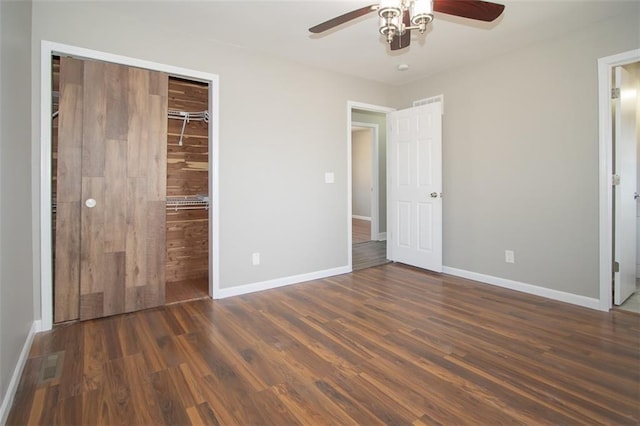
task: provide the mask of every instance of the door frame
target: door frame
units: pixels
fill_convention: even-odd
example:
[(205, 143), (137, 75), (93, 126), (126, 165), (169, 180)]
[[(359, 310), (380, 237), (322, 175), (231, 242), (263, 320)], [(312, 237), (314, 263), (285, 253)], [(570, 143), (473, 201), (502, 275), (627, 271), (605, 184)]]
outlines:
[(640, 48), (598, 59), (599, 139), (599, 271), (599, 310), (608, 311), (612, 308), (613, 264), (613, 188), (612, 184), (613, 168), (613, 152), (611, 102), (612, 76), (616, 66), (625, 65), (640, 61)]
[[(370, 238), (375, 241), (379, 240), (379, 166), (379, 125), (377, 124), (361, 122), (351, 122), (353, 132), (353, 127), (367, 128), (371, 130), (371, 157), (370, 159), (371, 175), (370, 207), (371, 211), (370, 220), (371, 218)], [(353, 153), (353, 145), (351, 140), (351, 149)]]
[(84, 59), (96, 60), (167, 73), (169, 75), (209, 83), (209, 108), (210, 116), (208, 129), (209, 135), (209, 181), (210, 207), (208, 211), (209, 217), (209, 296), (214, 297), (219, 293), (219, 262), (219, 131), (219, 75), (103, 52), (44, 40), (41, 43), (40, 90), (40, 198), (39, 226), (40, 232), (40, 292), (41, 330), (50, 330), (53, 325), (53, 273), (52, 250), (52, 194), (51, 175), (52, 171), (51, 154), (52, 143), (51, 138), (52, 119), (51, 96), (52, 78), (51, 71), (53, 55), (66, 55)]
[[(352, 110), (356, 109), (387, 114), (388, 112), (395, 111), (395, 108), (388, 107), (353, 101), (347, 101), (347, 124), (346, 128), (347, 136), (346, 140), (347, 162), (347, 219), (347, 247), (348, 261), (347, 266), (349, 271), (352, 271), (353, 264), (352, 247), (352, 187), (352, 138), (351, 134), (352, 120)], [(388, 158), (386, 165), (388, 167)]]

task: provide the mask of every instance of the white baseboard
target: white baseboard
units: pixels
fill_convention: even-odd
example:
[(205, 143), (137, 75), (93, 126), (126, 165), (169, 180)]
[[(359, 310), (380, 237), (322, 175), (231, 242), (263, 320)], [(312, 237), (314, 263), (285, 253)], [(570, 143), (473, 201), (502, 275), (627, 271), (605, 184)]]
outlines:
[(362, 216), (358, 215), (352, 215), (353, 220), (354, 219), (358, 219), (367, 221), (371, 221), (372, 220), (371, 217)]
[(387, 240), (387, 233), (385, 232), (381, 232), (383, 233), (379, 233), (378, 236), (377, 240), (379, 241), (383, 241)]
[(35, 334), (41, 330), (42, 321), (38, 320), (33, 322), (23, 346), (8, 387), (0, 406), (0, 425), (4, 425), (6, 423), (9, 412), (13, 403), (21, 375), (22, 375)]
[(560, 291), (520, 282), (473, 272), (444, 266), (443, 273), (477, 281), (484, 283), (514, 290), (547, 298), (580, 306), (598, 310), (600, 309), (600, 303), (599, 299), (593, 298)]
[(215, 299), (219, 299), (246, 294), (266, 290), (285, 286), (328, 277), (352, 272), (351, 268), (347, 266), (336, 268), (281, 278), (253, 283), (240, 286), (220, 289), (215, 296)]

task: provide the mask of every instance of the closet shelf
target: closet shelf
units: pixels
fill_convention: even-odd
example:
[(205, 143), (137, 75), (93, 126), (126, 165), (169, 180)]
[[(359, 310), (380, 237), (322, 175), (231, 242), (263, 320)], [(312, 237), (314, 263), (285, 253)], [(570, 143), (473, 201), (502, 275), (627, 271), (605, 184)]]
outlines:
[(172, 210), (176, 211), (181, 210), (209, 209), (209, 197), (204, 195), (196, 195), (194, 196), (168, 197), (166, 199), (166, 206), (167, 210)]

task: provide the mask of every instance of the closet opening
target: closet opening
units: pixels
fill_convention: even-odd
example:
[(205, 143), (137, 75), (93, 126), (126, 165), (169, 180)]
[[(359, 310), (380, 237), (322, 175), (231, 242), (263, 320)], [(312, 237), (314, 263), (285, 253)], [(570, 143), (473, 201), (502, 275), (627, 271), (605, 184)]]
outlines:
[(169, 76), (167, 163), (167, 198), (166, 235), (167, 251), (165, 275), (166, 279), (165, 304), (208, 297), (209, 281), (209, 222), (208, 218), (209, 200), (209, 172), (208, 107), (209, 91), (208, 84)]
[[(209, 83), (166, 75), (162, 96), (165, 108), (166, 131), (154, 134), (163, 135), (164, 147), (144, 146), (139, 154), (163, 159), (167, 163), (153, 174), (166, 182), (166, 189), (162, 188), (163, 218), (135, 218), (140, 225), (146, 220), (156, 220), (165, 229), (153, 231), (162, 234), (163, 252), (152, 259), (139, 262), (155, 272), (146, 271), (149, 277), (160, 277), (164, 285), (150, 296), (142, 283), (135, 287), (124, 286), (125, 277), (131, 270), (128, 259), (141, 254), (113, 248), (115, 263), (113, 269), (108, 262), (99, 266), (103, 281), (100, 296), (85, 300), (85, 296), (74, 282), (76, 278), (92, 273), (87, 265), (85, 247), (67, 249), (67, 241), (77, 242), (92, 224), (80, 224), (86, 217), (85, 213), (76, 214), (87, 206), (93, 212), (109, 207), (106, 199), (97, 198), (91, 204), (83, 198), (70, 207), (68, 193), (70, 169), (82, 169), (82, 182), (77, 184), (84, 192), (87, 181), (92, 181), (93, 175), (83, 173), (87, 163), (110, 162), (103, 157), (96, 160), (95, 153), (87, 154), (87, 144), (80, 143), (70, 148), (68, 143), (60, 145), (59, 132), (60, 115), (77, 113), (80, 118), (66, 117), (64, 134), (68, 139), (71, 127), (76, 138), (83, 134), (81, 128), (89, 123), (78, 109), (86, 108), (88, 98), (83, 98), (81, 88), (76, 98), (65, 96), (66, 108), (60, 109), (61, 77), (61, 57), (52, 55), (51, 183), (52, 217), (51, 221), (54, 324), (146, 308), (156, 304), (167, 304), (208, 297), (210, 277), (209, 262), (210, 211), (209, 164)], [(136, 88), (128, 93), (129, 100), (116, 99), (124, 104), (122, 117), (114, 119), (126, 128), (129, 113), (129, 132), (139, 132), (140, 137), (149, 139), (139, 124), (147, 121), (144, 111), (135, 111), (146, 103)], [(129, 71), (129, 77), (123, 77), (123, 84), (129, 84), (133, 81), (147, 81), (147, 90), (156, 91), (156, 80), (133, 80), (130, 75), (136, 73), (135, 68), (118, 71), (109, 77), (124, 75)], [(122, 217), (118, 219), (116, 213), (105, 213), (121, 224), (132, 220), (126, 206), (119, 209)], [(120, 184), (124, 204), (132, 191), (124, 176)], [(65, 78), (74, 91), (83, 85), (80, 75)], [(130, 161), (136, 143), (130, 143), (129, 149), (124, 147), (123, 162)], [(104, 103), (114, 102), (112, 96), (127, 98), (128, 89), (124, 89), (120, 95), (105, 94)], [(110, 227), (104, 223), (100, 223), (104, 235), (109, 239)], [(142, 245), (154, 242), (148, 234)], [(111, 132), (107, 129), (105, 136), (123, 131), (117, 129)], [(159, 156), (154, 153), (156, 149), (167, 150)], [(87, 315), (83, 305), (95, 311)], [(116, 290), (109, 290), (112, 281), (117, 285)], [(94, 310), (96, 303), (105, 306)], [(59, 189), (61, 175), (65, 181)], [(110, 141), (104, 145), (119, 146)], [(150, 304), (142, 299), (154, 299)]]

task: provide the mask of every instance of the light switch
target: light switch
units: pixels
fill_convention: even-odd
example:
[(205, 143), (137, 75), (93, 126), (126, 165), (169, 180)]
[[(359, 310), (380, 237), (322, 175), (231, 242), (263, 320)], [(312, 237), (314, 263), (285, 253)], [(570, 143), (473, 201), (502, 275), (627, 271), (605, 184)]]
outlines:
[(326, 172), (325, 175), (325, 183), (334, 183), (335, 181), (335, 177), (333, 172)]

